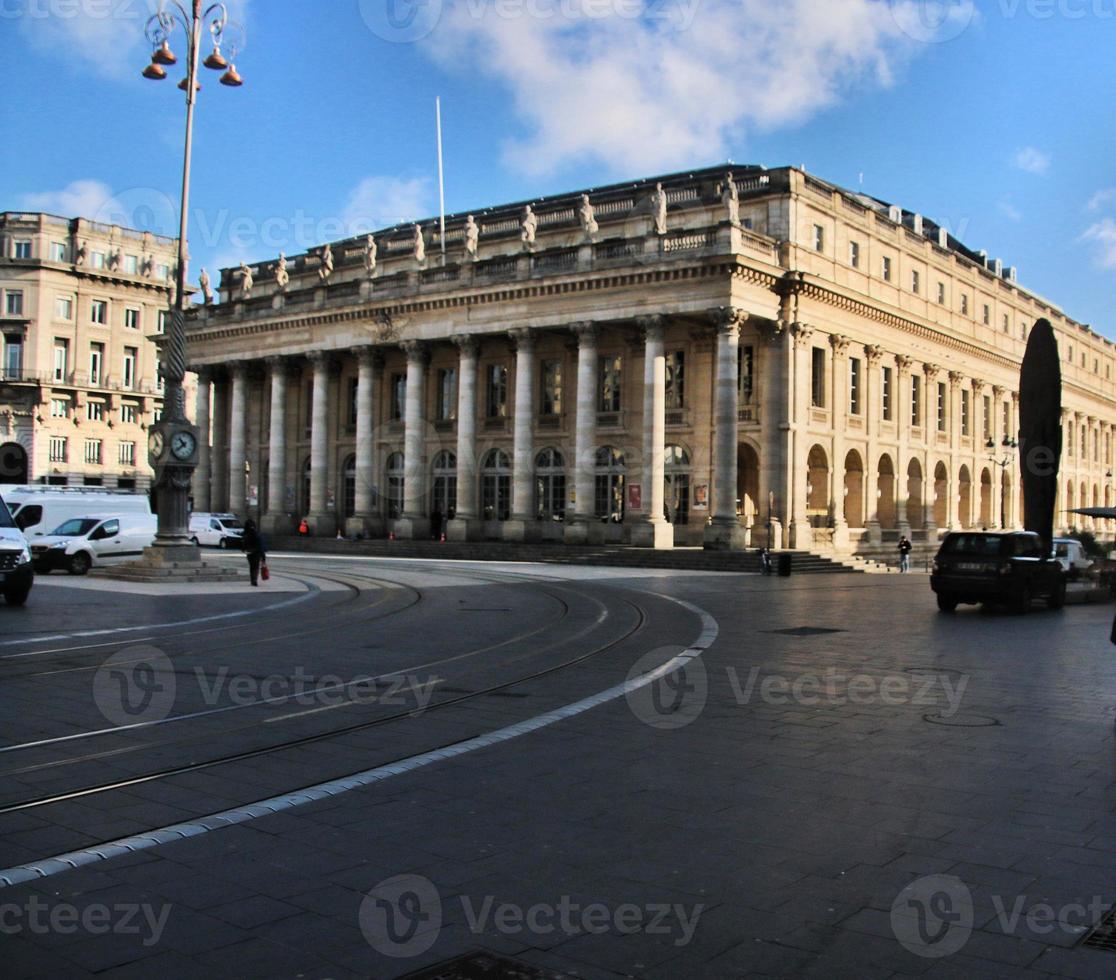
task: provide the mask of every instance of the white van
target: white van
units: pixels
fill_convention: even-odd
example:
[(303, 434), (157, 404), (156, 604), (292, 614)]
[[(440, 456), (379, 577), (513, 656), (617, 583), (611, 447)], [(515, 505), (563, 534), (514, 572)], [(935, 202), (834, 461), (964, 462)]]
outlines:
[(1092, 565), (1092, 561), (1088, 557), (1081, 542), (1073, 538), (1053, 538), (1054, 556), (1062, 565), (1069, 579), (1075, 580)]
[(30, 542), (51, 532), (66, 520), (91, 514), (134, 515), (151, 516), (150, 498), (145, 494), (90, 487), (33, 486), (13, 487), (5, 492), (5, 497), (16, 523)]
[(86, 515), (70, 518), (54, 529), (51, 534), (32, 539), (31, 548), (35, 571), (45, 574), (56, 569), (64, 569), (74, 575), (84, 575), (93, 567), (117, 563), (137, 558), (154, 542), (157, 528), (156, 516), (149, 514), (110, 514)]
[(0, 589), (9, 605), (17, 606), (25, 603), (32, 587), (34, 576), (31, 555), (25, 537), (14, 521), (4, 500), (0, 497)]
[(218, 513), (196, 512), (190, 516), (189, 533), (194, 543), (203, 546), (216, 546), (222, 548), (240, 548), (243, 534), (243, 523), (232, 513)]

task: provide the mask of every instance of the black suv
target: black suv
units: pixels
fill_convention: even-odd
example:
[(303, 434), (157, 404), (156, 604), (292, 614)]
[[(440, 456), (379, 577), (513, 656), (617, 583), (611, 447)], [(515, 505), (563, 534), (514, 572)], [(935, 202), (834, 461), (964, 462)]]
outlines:
[(1051, 554), (1045, 554), (1040, 536), (1030, 532), (953, 532), (945, 537), (932, 568), (931, 583), (940, 611), (953, 612), (959, 603), (1005, 603), (1022, 613), (1029, 609), (1033, 599), (1044, 599), (1050, 609), (1060, 609), (1065, 603), (1066, 583), (1064, 569)]

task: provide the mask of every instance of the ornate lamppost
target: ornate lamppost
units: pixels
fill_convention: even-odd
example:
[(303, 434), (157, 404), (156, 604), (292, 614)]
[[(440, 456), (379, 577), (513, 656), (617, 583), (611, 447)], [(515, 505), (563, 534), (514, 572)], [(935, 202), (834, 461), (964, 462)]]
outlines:
[[(187, 231), (194, 105), (201, 86), (197, 80), (202, 31), (207, 26), (213, 42), (213, 51), (203, 60), (204, 67), (221, 72), (220, 83), (234, 88), (244, 84), (233, 63), (238, 46), (229, 42), (229, 61), (221, 54), (221, 44), (231, 27), (224, 3), (214, 3), (202, 12), (202, 0), (188, 0), (185, 7), (177, 0), (163, 1), (158, 11), (146, 22), (145, 34), (153, 49), (151, 63), (141, 72), (145, 78), (158, 81), (167, 78), (166, 67), (178, 63), (169, 41), (176, 26), (184, 31), (187, 43), (186, 74), (178, 86), (186, 95), (186, 115), (176, 287), (167, 328), (163, 336), (162, 374), (165, 383), (164, 408), (161, 420), (152, 426), (148, 442), (149, 459), (155, 472), (156, 502), (158, 522), (155, 547), (187, 549), (190, 557), (197, 558), (197, 550), (188, 537), (189, 512), (188, 501), (192, 475), (197, 463), (199, 432), (186, 418), (183, 387), (186, 365), (184, 314), (188, 258)], [(180, 551), (175, 557), (187, 557)]]
[(1003, 457), (996, 455), (997, 445), (991, 437), (987, 440), (985, 447), (988, 451), (988, 460), (998, 466), (1001, 472), (1000, 485), (1001, 489), (1000, 496), (1000, 530), (1006, 529), (1006, 504), (1003, 491), (1003, 476), (1005, 469), (1014, 462), (1016, 448), (1018, 444), (1015, 440), (1005, 435), (999, 446), (1003, 451)]

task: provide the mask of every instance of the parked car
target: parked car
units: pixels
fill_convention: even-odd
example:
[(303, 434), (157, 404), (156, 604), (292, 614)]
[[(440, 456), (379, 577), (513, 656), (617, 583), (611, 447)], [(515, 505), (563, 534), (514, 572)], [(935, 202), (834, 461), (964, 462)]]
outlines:
[(239, 548), (243, 534), (243, 523), (232, 513), (211, 513), (199, 512), (191, 515), (189, 529), (191, 537), (195, 544), (206, 546), (216, 546), (222, 548)]
[(56, 569), (64, 569), (74, 575), (84, 575), (93, 567), (116, 563), (141, 556), (145, 548), (153, 544), (158, 522), (153, 514), (101, 514), (70, 518), (54, 529), (51, 534), (36, 539), (30, 544), (35, 571), (45, 574)]
[(1068, 578), (1072, 581), (1077, 579), (1092, 566), (1093, 562), (1086, 554), (1083, 544), (1075, 538), (1053, 538), (1054, 554), (1066, 573)]
[(68, 519), (92, 514), (135, 515), (151, 515), (150, 498), (145, 494), (90, 487), (64, 487), (32, 485), (13, 488), (5, 494), (14, 519), (29, 541), (48, 534)]
[(961, 603), (1005, 603), (1021, 613), (1028, 611), (1034, 599), (1044, 599), (1050, 609), (1059, 609), (1065, 604), (1066, 574), (1060, 562), (1044, 551), (1041, 536), (1031, 532), (953, 532), (945, 537), (932, 566), (931, 586), (936, 595), (939, 609), (950, 613)]
[(9, 605), (17, 606), (25, 603), (32, 589), (34, 573), (30, 551), (25, 537), (16, 524), (4, 500), (0, 497), (0, 589)]

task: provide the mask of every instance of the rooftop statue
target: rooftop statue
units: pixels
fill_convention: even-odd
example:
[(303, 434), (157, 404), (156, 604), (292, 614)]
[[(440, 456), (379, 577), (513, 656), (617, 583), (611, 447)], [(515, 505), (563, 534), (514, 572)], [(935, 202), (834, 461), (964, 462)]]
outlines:
[(529, 249), (533, 248), (535, 241), (538, 224), (538, 220), (530, 205), (526, 205), (521, 223), (521, 239), (524, 245)]
[(378, 248), (374, 236), (369, 233), (366, 237), (363, 249), (363, 262), (366, 273), (369, 278), (373, 277), (376, 267)]
[(426, 249), (424, 236), (422, 228), (417, 222), (414, 226), (414, 257), (417, 263), (421, 265), (425, 263), (426, 259)]
[(203, 295), (203, 301), (205, 305), (209, 305), (213, 303), (213, 294), (211, 288), (211, 282), (210, 277), (203, 266), (199, 273), (199, 285)]
[(286, 291), (289, 284), (290, 277), (287, 268), (287, 261), (284, 252), (280, 251), (276, 267), (275, 277), (277, 285), (280, 291)]
[(659, 235), (665, 235), (667, 230), (667, 197), (661, 183), (656, 184), (655, 190), (650, 197), (650, 201), (655, 233)]
[(321, 265), (318, 270), (318, 274), (319, 278), (322, 283), (327, 283), (334, 270), (334, 260), (331, 246), (327, 243), (323, 248), (320, 254)]
[(480, 229), (475, 220), (473, 215), (469, 214), (464, 227), (464, 244), (466, 257), (474, 260), (477, 256)]
[(726, 209), (729, 222), (734, 225), (739, 225), (739, 196), (737, 187), (731, 171), (726, 173), (722, 187), (721, 200)]
[(581, 201), (578, 212), (583, 232), (587, 238), (591, 238), (598, 233), (599, 227), (595, 217), (595, 210), (587, 194), (582, 194)]
[(240, 266), (241, 280), (241, 292), (244, 299), (250, 298), (254, 282), (252, 271), (243, 261)]

